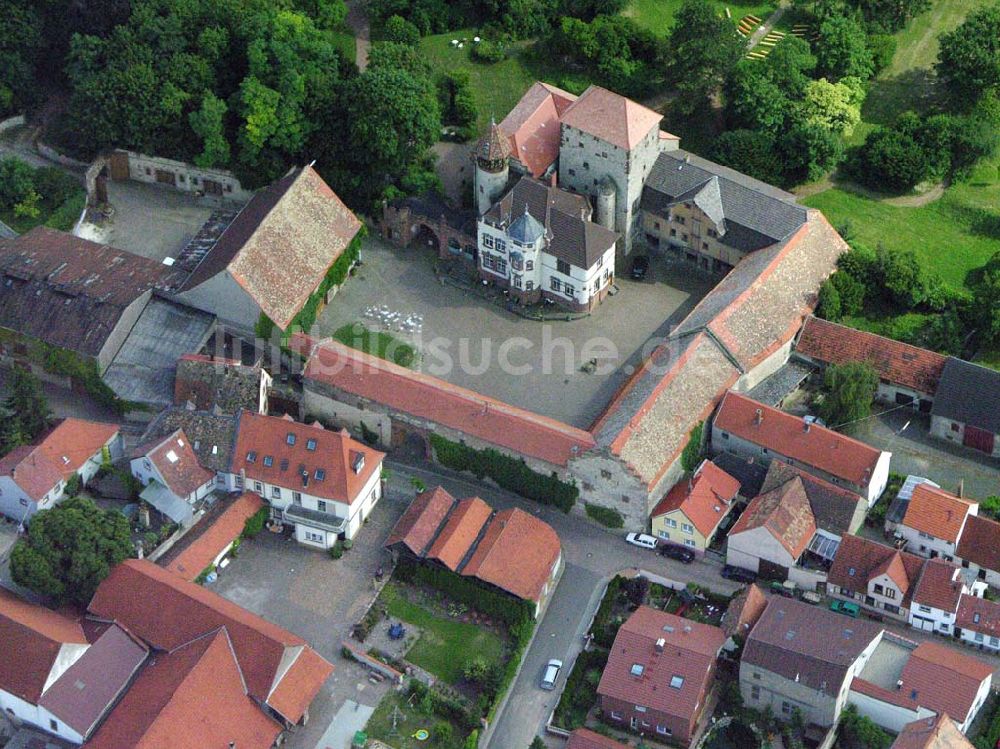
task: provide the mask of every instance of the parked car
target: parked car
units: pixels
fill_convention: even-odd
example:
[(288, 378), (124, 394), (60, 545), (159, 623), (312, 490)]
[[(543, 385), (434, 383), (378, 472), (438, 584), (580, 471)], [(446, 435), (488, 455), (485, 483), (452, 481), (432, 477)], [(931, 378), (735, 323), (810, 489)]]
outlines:
[(755, 582), (757, 578), (757, 574), (749, 570), (730, 565), (725, 565), (722, 569), (721, 574), (724, 578), (743, 583), (751, 583)]
[(838, 600), (836, 599), (830, 602), (829, 608), (831, 611), (844, 614), (852, 618), (858, 618), (860, 615), (860, 607), (855, 603)]
[(804, 591), (801, 595), (801, 600), (811, 605), (816, 605), (820, 603), (821, 599), (820, 595), (812, 591)]
[(660, 554), (667, 557), (677, 560), (685, 564), (690, 564), (695, 558), (695, 553), (690, 549), (686, 547), (673, 544), (666, 544), (660, 547)]
[(631, 273), (631, 277), (636, 280), (643, 280), (647, 274), (649, 267), (649, 258), (643, 255), (639, 255), (634, 258), (632, 262)]
[(785, 580), (784, 582), (774, 581), (771, 582), (770, 587), (771, 592), (789, 598), (794, 598), (796, 594), (796, 586), (794, 582)]
[(651, 535), (633, 532), (626, 535), (625, 540), (629, 543), (647, 549), (656, 549), (657, 545), (657, 539)]
[(542, 689), (550, 691), (554, 689), (556, 681), (563, 664), (561, 660), (555, 659), (551, 659), (547, 664), (544, 670), (540, 685)]

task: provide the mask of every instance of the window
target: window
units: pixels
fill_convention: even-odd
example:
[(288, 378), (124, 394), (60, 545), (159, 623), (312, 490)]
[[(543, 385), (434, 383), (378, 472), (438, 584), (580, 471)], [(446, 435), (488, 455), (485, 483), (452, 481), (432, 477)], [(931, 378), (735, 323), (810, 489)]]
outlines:
[(689, 240), (688, 234), (684, 233), (681, 238), (683, 242), (687, 243)]
[(286, 436), (286, 443), (291, 446), (294, 446), (296, 442), (296, 434), (289, 432)]
[(690, 539), (685, 539), (684, 542), (685, 546), (692, 547), (696, 547), (696, 543), (694, 540)]
[(263, 464), (265, 467), (269, 467), (273, 466), (273, 456), (267, 455), (263, 457)]
[(654, 225), (654, 229), (658, 230), (661, 228), (660, 225), (659, 221), (654, 221), (653, 224)]
[(583, 164), (584, 169), (588, 169), (588, 171), (590, 167), (588, 162), (584, 161)]
[(631, 676), (640, 677), (644, 674), (644, 665), (642, 664), (636, 663), (631, 666), (630, 672)]
[(563, 293), (567, 296), (572, 298), (575, 294), (575, 287), (572, 285), (567, 283), (564, 286)]
[(280, 470), (283, 471), (287, 471), (289, 466), (289, 462), (287, 458), (283, 458), (281, 461), (280, 466)]
[(525, 263), (525, 269), (529, 271), (533, 270), (534, 264), (533, 260), (527, 260)]
[(975, 612), (973, 616), (973, 621), (978, 624), (980, 621), (981, 617), (979, 612)]
[(292, 494), (293, 504), (301, 506), (302, 502), (302, 496), (300, 492), (293, 492)]
[(281, 493), (281, 489), (278, 487), (272, 487), (272, 499), (281, 499), (282, 494)]
[(683, 686), (684, 680), (683, 676), (677, 675), (673, 675), (670, 681), (670, 687), (675, 689), (679, 689)]
[(528, 280), (525, 285), (525, 290), (529, 291), (533, 290), (534, 286), (534, 282), (530, 280)]
[(682, 529), (685, 533), (692, 534), (694, 529), (692, 524), (685, 523), (683, 524), (682, 525)]
[(310, 531), (304, 531), (304, 539), (307, 541), (319, 543), (323, 543), (325, 539), (323, 534)]
[(611, 711), (611, 717), (613, 720), (617, 720), (621, 721), (622, 717), (621, 713), (617, 711)]
[(569, 175), (571, 176), (575, 176), (576, 172), (575, 173), (575, 169), (571, 168), (568, 171)]
[(752, 677), (755, 680), (760, 680), (762, 675), (758, 672), (753, 672)]
[(484, 233), (482, 239), (482, 243), (485, 248), (493, 249), (494, 245), (494, 240), (492, 236)]
[(315, 451), (317, 444), (316, 440), (311, 438), (307, 440), (306, 447), (307, 451)]
[(256, 451), (249, 451), (247, 454), (246, 461), (249, 463), (255, 463), (256, 461), (257, 455)]
[(318, 511), (323, 512), (327, 512), (327, 505), (326, 501), (321, 500), (317, 500), (317, 507)]
[(982, 634), (983, 633), (976, 632), (974, 636), (974, 638), (975, 642), (979, 643), (983, 642), (984, 638)]
[(671, 228), (669, 233), (671, 237), (676, 237), (677, 235), (676, 229)]
[(52, 719), (50, 719), (50, 727), (52, 731), (58, 731), (59, 729), (59, 725), (57, 721)]
[(495, 269), (498, 274), (506, 274), (507, 268), (507, 263), (505, 259), (501, 258), (496, 258), (495, 263)]
[(151, 470), (151, 464), (149, 460), (148, 459), (144, 459), (143, 463), (144, 467), (148, 470)]
[(897, 615), (899, 614), (900, 610), (898, 606), (891, 604), (884, 604), (884, 609), (888, 612)]
[(661, 538), (669, 540), (670, 538), (670, 533), (664, 530), (659, 530), (657, 535)]
[(235, 481), (234, 483), (236, 488), (242, 488), (243, 486), (243, 479), (240, 475), (235, 477)]
[(504, 240), (497, 238), (495, 241), (495, 249), (500, 252), (504, 252), (506, 248), (506, 244)]
[(673, 528), (677, 528), (677, 523), (676, 519), (671, 518), (667, 518), (669, 519), (666, 519), (666, 523), (667, 527)]
[(643, 713), (647, 712), (647, 708), (645, 706), (637, 705), (635, 707), (635, 712), (642, 713)]
[(674, 218), (675, 222), (681, 225), (685, 225), (685, 218), (682, 216), (675, 216)]
[(557, 292), (561, 291), (561, 282), (558, 278), (554, 277), (550, 277), (550, 289)]
[(950, 427), (952, 432), (957, 432), (960, 430), (960, 426), (958, 423), (952, 422)]
[(885, 588), (885, 597), (889, 599), (894, 599), (896, 595), (896, 590), (891, 588)]
[(751, 699), (756, 700), (760, 700), (760, 687), (757, 685), (752, 685), (750, 695), (751, 695)]
[(882, 595), (884, 591), (883, 585), (879, 584), (875, 584), (873, 587), (873, 593), (878, 595)]
[(319, 481), (323, 481), (325, 478), (325, 469), (317, 468), (314, 473), (315, 480)]
[(564, 275), (570, 275), (571, 272), (569, 263), (563, 260), (557, 260), (557, 271)]
[(708, 236), (714, 238), (718, 236), (718, 234), (716, 230), (710, 227), (707, 231)]
[(1000, 639), (999, 638), (990, 636), (990, 646), (995, 648), (999, 646), (1000, 646)]
[(923, 613), (929, 613), (931, 612), (931, 608), (926, 606), (921, 605), (917, 608)]
[(605, 469), (601, 469), (601, 477), (604, 479), (611, 479), (612, 476), (611, 471)]
[(263, 486), (261, 482), (255, 482), (255, 491), (259, 493), (263, 494)]
[(668, 736), (672, 735), (672, 730), (667, 726), (657, 725), (656, 728), (657, 733)]

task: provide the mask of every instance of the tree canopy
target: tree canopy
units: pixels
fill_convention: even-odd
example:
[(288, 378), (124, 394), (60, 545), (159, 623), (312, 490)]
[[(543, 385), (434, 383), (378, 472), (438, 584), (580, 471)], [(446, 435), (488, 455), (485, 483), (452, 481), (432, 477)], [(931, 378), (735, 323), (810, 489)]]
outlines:
[(819, 404), (819, 413), (829, 426), (834, 428), (866, 418), (871, 414), (871, 407), (879, 382), (879, 376), (870, 365), (864, 362), (848, 362), (842, 365), (829, 364), (824, 374), (822, 399)]
[(671, 75), (682, 95), (681, 104), (690, 111), (702, 105), (705, 99), (716, 90), (736, 67), (745, 53), (745, 42), (737, 32), (735, 22), (717, 13), (715, 7), (700, 0), (685, 0), (675, 17), (675, 22), (668, 36), (667, 43)]
[(945, 88), (955, 101), (966, 107), (976, 102), (984, 93), (997, 91), (1000, 87), (1000, 2), (973, 12), (953, 31), (940, 36), (940, 49), (937, 71), (945, 83)]
[(10, 371), (7, 387), (8, 395), (2, 404), (6, 415), (3, 427), (0, 447), (5, 453), (17, 446), (29, 443), (43, 433), (48, 426), (50, 414), (47, 401), (38, 378), (29, 370), (20, 366), (15, 366)]

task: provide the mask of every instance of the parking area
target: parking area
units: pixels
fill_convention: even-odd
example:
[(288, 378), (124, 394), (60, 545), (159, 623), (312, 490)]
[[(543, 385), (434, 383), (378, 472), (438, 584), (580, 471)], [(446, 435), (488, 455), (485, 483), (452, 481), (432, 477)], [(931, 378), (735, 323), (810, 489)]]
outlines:
[[(435, 257), (427, 248), (417, 245), (401, 251), (375, 238), (367, 238), (362, 253), (363, 265), (322, 313), (314, 333), (327, 336), (343, 326), (365, 321), (364, 310), (382, 304), (405, 316), (422, 315), (423, 325), (416, 333), (391, 333), (416, 346), (421, 356), (418, 369), (498, 399), (583, 428), (589, 427), (651, 347), (650, 341), (664, 337), (712, 287), (712, 279), (685, 265), (655, 258), (645, 280), (637, 283), (625, 277), (627, 269), (618, 268), (618, 293), (609, 297), (592, 315), (579, 319), (542, 322), (525, 319), (485, 300), (471, 291), (446, 284), (435, 276)], [(594, 374), (581, 371), (581, 365), (597, 358), (599, 366)]]

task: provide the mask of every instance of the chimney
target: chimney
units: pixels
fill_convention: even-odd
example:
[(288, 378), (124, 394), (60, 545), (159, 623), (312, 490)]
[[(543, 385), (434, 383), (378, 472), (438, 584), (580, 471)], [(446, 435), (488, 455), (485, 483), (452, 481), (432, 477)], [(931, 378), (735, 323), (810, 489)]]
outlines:
[(809, 433), (811, 424), (808, 420), (804, 420), (803, 423), (803, 429), (804, 433)]
[(763, 419), (763, 412), (761, 408), (757, 408), (755, 412), (754, 425), (758, 426), (762, 423)]
[(663, 653), (665, 646), (665, 638), (658, 638), (655, 643), (654, 648), (657, 653)]
[(960, 478), (957, 491), (957, 496), (960, 498), (964, 498), (964, 478)]

